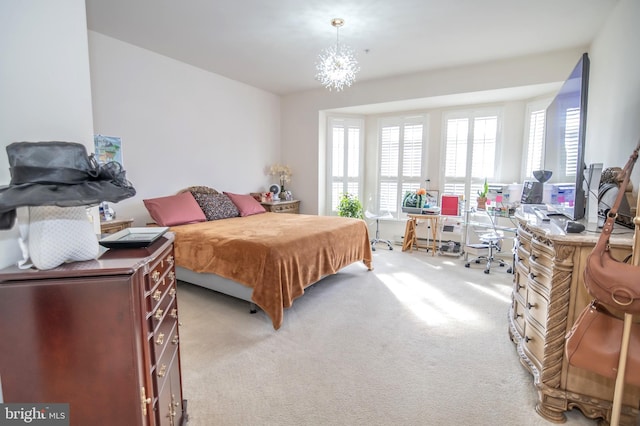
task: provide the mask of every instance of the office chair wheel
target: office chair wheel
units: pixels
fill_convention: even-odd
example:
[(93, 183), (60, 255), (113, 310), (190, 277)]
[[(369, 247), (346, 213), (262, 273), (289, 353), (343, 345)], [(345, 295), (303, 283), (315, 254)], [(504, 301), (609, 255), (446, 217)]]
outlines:
[(490, 270), (489, 269), (485, 269), (484, 272), (485, 274), (489, 274), (490, 272)]
[(371, 250), (373, 251), (377, 251), (376, 250), (375, 246), (372, 246)]
[(470, 263), (467, 262), (467, 264), (466, 262), (464, 266), (467, 268), (471, 267), (470, 266)]
[(511, 274), (513, 271), (511, 267), (510, 267), (506, 270), (508, 271), (506, 272)]

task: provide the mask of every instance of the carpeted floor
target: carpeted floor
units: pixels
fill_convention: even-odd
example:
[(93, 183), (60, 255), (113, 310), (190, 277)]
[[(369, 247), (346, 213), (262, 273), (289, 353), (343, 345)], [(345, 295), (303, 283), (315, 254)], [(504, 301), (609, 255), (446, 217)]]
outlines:
[[(374, 271), (370, 272), (361, 264), (355, 264), (313, 286), (286, 311), (283, 327), (276, 332), (265, 313), (248, 314), (248, 303), (192, 285), (180, 282), (178, 289), (184, 398), (188, 400), (190, 426), (231, 425), (519, 425), (552, 425), (535, 412), (536, 394), (531, 375), (522, 367), (508, 333), (507, 319), (512, 281), (504, 268), (496, 268), (487, 276), (480, 266), (464, 267), (461, 258), (427, 255), (424, 251), (409, 253), (397, 249), (374, 251)], [(567, 425), (596, 425), (576, 410), (568, 413)]]

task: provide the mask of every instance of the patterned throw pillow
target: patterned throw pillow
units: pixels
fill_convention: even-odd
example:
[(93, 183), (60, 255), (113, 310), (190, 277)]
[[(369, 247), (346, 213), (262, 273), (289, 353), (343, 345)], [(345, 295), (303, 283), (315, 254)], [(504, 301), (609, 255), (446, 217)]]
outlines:
[(197, 192), (193, 193), (193, 195), (208, 220), (216, 220), (239, 216), (239, 212), (237, 208), (230, 198), (224, 194), (208, 194)]

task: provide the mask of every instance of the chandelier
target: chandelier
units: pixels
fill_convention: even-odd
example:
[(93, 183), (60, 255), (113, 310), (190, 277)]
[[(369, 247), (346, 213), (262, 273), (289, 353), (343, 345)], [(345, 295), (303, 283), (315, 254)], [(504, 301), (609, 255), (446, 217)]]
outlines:
[(322, 50), (319, 56), (319, 60), (316, 64), (317, 73), (316, 78), (322, 85), (330, 90), (335, 89), (337, 92), (343, 90), (345, 86), (350, 87), (355, 80), (355, 75), (360, 69), (352, 49), (348, 46), (339, 44), (339, 28), (344, 25), (344, 20), (340, 18), (335, 18), (331, 21), (331, 25), (336, 28), (336, 45)]

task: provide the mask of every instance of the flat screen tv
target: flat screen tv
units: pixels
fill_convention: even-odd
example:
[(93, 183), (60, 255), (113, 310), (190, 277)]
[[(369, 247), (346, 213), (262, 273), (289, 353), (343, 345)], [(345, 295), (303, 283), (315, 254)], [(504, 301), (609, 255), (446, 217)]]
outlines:
[(545, 122), (544, 169), (552, 171), (552, 176), (548, 183), (552, 185), (550, 207), (572, 220), (582, 219), (585, 215), (586, 202), (584, 185), (585, 168), (584, 159), (588, 85), (589, 75), (589, 59), (587, 53), (584, 53), (567, 79), (563, 84), (546, 111)]

